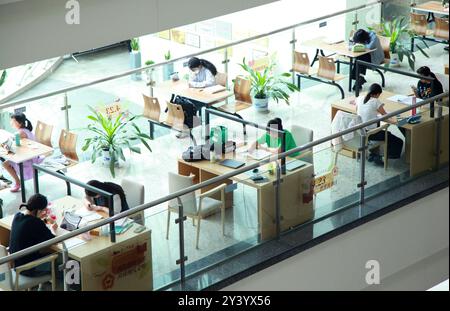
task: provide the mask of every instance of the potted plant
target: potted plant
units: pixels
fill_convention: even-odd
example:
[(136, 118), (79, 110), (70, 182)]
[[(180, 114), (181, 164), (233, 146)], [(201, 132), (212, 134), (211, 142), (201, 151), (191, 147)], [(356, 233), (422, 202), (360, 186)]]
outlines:
[(1, 89), (3, 84), (5, 83), (7, 75), (7, 71), (5, 70), (1, 71), (0, 72), (0, 93), (4, 93), (3, 92)]
[(275, 62), (271, 60), (269, 64), (262, 72), (255, 70), (247, 64), (245, 59), (245, 57), (240, 65), (249, 75), (251, 83), (251, 90), (253, 105), (257, 111), (262, 112), (268, 111), (268, 104), (270, 99), (274, 99), (277, 103), (281, 100), (284, 100), (289, 106), (289, 97), (290, 99), (289, 91), (291, 92), (300, 91), (298, 87), (292, 83), (288, 82), (283, 78), (288, 78), (292, 75), (286, 72), (276, 76), (273, 75), (273, 70), (275, 67)]
[[(174, 64), (172, 63), (168, 64), (166, 64), (163, 68), (163, 80), (169, 80), (171, 77), (171, 75), (174, 71)], [(164, 55), (165, 60), (168, 61), (171, 59), (171, 53), (169, 49)]]
[[(415, 70), (416, 55), (410, 50), (410, 43), (411, 39), (414, 34), (410, 29), (410, 26), (405, 17), (395, 17), (390, 21), (382, 20), (381, 24), (368, 28), (374, 31), (378, 34), (390, 38), (390, 44), (391, 60), (389, 66), (400, 66), (406, 56), (408, 60), (409, 65), (412, 70)], [(417, 49), (426, 57), (429, 58), (428, 54), (423, 49), (423, 48), (416, 44)], [(424, 40), (421, 40), (427, 48), (429, 47)]]
[[(141, 66), (141, 56), (139, 40), (138, 38), (132, 38), (130, 44), (131, 48), (130, 57), (130, 65), (132, 69), (140, 68)], [(131, 76), (132, 80), (136, 81), (141, 80), (141, 76), (140, 72), (139, 72), (132, 75)]]
[(125, 146), (132, 152), (137, 153), (141, 153), (140, 147), (131, 144), (139, 140), (150, 152), (152, 151), (147, 141), (151, 139), (149, 136), (141, 132), (139, 128), (133, 121), (139, 116), (126, 117), (122, 112), (115, 119), (107, 117), (90, 107), (89, 108), (93, 113), (87, 117), (94, 123), (89, 124), (86, 130), (92, 132), (94, 136), (86, 139), (82, 151), (87, 151), (90, 147), (92, 150), (91, 162), (95, 163), (99, 156), (103, 156), (104, 160), (108, 163), (112, 177), (115, 177), (115, 167), (119, 160), (125, 161), (123, 149)]
[[(151, 69), (147, 69), (145, 72), (146, 76), (146, 81), (149, 83), (151, 83), (153, 79), (152, 80), (154, 70), (152, 67)], [(145, 63), (146, 66), (149, 66), (154, 64), (156, 63), (152, 60), (147, 60)]]

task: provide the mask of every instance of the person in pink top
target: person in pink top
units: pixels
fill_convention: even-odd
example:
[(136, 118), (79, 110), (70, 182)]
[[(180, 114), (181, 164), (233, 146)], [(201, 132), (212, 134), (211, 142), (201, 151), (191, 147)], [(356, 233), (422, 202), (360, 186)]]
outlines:
[[(27, 138), (25, 139), (35, 140), (34, 134), (32, 133), (33, 127), (30, 121), (26, 118), (25, 114), (21, 113), (16, 113), (11, 116), (11, 126), (19, 132), (21, 138)], [(5, 169), (11, 176), (14, 180), (15, 183), (12, 187), (10, 191), (13, 192), (21, 192), (20, 181), (18, 174), (19, 170), (19, 164), (10, 161), (6, 161), (2, 164)], [(27, 180), (33, 178), (33, 169), (32, 165), (35, 163), (39, 163), (44, 160), (41, 158), (34, 158), (34, 159), (27, 161), (23, 163), (23, 167), (24, 179)]]

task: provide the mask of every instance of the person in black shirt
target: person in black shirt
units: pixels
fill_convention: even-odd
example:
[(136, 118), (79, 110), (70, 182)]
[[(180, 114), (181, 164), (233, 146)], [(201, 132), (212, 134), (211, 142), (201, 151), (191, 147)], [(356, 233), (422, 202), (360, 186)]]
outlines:
[(418, 68), (417, 72), (420, 76), (429, 77), (435, 79), (431, 81), (423, 79), (419, 80), (417, 87), (412, 87), (413, 90), (416, 97), (424, 100), (438, 95), (443, 93), (443, 87), (441, 83), (433, 72), (431, 72), (430, 68), (426, 66)]
[[(40, 194), (35, 194), (29, 198), (26, 204), (22, 204), (19, 208), (26, 207), (26, 211), (24, 213), (20, 212), (15, 215), (12, 224), (10, 238), (10, 245), (9, 252), (12, 254), (48, 240), (54, 238), (57, 227), (56, 223), (52, 225), (52, 231), (47, 227), (42, 218), (48, 205), (48, 202), (46, 197)], [(50, 264), (46, 263), (32, 269), (24, 271), (20, 274), (27, 276), (34, 277), (50, 273), (51, 269)], [(44, 256), (37, 252), (15, 260), (15, 267), (18, 267), (38, 259)]]
[[(124, 191), (121, 186), (114, 183), (108, 182), (101, 182), (97, 180), (90, 180), (87, 184), (99, 189), (107, 192), (113, 194), (113, 199), (114, 215), (124, 211), (128, 210), (129, 208)], [(90, 191), (86, 189), (84, 194), (86, 195), (84, 205), (88, 210), (103, 211), (109, 214), (109, 209), (108, 198), (95, 193)]]

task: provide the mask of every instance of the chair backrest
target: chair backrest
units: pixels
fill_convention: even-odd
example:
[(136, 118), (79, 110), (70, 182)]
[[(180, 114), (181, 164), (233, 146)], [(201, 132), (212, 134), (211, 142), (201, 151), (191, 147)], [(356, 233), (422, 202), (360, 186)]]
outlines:
[(251, 91), (251, 82), (250, 80), (246, 78), (241, 76), (237, 76), (234, 83), (234, 91), (235, 99), (239, 101), (244, 102), (251, 104), (252, 104)]
[(61, 152), (65, 157), (78, 162), (79, 160), (76, 149), (77, 139), (77, 134), (67, 131), (63, 129), (62, 128), (59, 140), (59, 147)]
[[(291, 130), (290, 128), (291, 134), (292, 134), (297, 145), (298, 146), (300, 146), (309, 143), (313, 141), (313, 130), (300, 126), (296, 125), (292, 125)], [(313, 158), (312, 154), (303, 158), (301, 158), (307, 162), (312, 164)], [(313, 151), (312, 150), (312, 148), (305, 150), (305, 152)]]
[(307, 53), (297, 52), (295, 50), (294, 55), (294, 62), (293, 71), (296, 72), (304, 74), (309, 74), (310, 68), (310, 61)]
[[(194, 185), (193, 181), (195, 176), (184, 176), (170, 172), (169, 173), (169, 193), (174, 193)], [(197, 211), (197, 206), (195, 193), (191, 192), (191, 193), (185, 195), (180, 198), (184, 208), (186, 211), (193, 210)], [(173, 208), (177, 207), (178, 203), (177, 199), (169, 201), (169, 206)]]
[(169, 125), (175, 129), (180, 130), (180, 131), (184, 129), (184, 118), (185, 118), (183, 109), (181, 105), (175, 104), (168, 102), (167, 101), (167, 106), (168, 110), (167, 117), (165, 123)]
[(415, 34), (425, 36), (426, 34), (428, 25), (427, 16), (424, 14), (410, 13), (410, 17), (411, 19), (410, 23), (411, 25), (411, 29)]
[(144, 107), (143, 116), (154, 121), (159, 122), (160, 122), (161, 109), (160, 106), (158, 99), (154, 97), (150, 97), (144, 94), (143, 95), (144, 103)]
[(389, 59), (391, 58), (390, 51), (391, 38), (389, 37), (382, 36), (378, 36), (382, 47), (384, 52), (384, 55), (385, 59)]
[(227, 82), (227, 78), (228, 78), (227, 74), (218, 72), (215, 77), (216, 84), (219, 85), (226, 87)]
[(133, 208), (143, 204), (145, 203), (145, 186), (140, 183), (128, 179), (124, 179), (121, 181), (121, 185), (124, 191), (129, 208)]
[[(9, 263), (5, 263), (1, 265), (0, 266), (0, 288), (4, 290), (12, 291), (13, 289), (13, 284), (12, 275)], [(6, 257), (8, 254), (6, 247), (2, 245), (0, 245), (0, 258)]]
[(434, 37), (440, 39), (449, 40), (449, 19), (447, 18), (440, 18), (436, 17), (435, 20), (435, 28)]
[(334, 59), (332, 58), (323, 57), (319, 57), (319, 67), (318, 71), (317, 76), (327, 79), (332, 80), (335, 78), (336, 74), (336, 68)]
[(35, 133), (36, 141), (47, 146), (52, 147), (51, 139), (52, 137), (53, 125), (50, 125), (40, 121), (38, 121), (36, 127)]

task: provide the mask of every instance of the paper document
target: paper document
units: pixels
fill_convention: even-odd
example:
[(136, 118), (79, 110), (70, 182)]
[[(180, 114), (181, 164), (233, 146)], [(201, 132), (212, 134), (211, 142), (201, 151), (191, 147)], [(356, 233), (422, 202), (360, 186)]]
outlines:
[(248, 154), (250, 157), (256, 160), (260, 160), (271, 156), (273, 154), (265, 150), (257, 149), (250, 153), (250, 151)]
[(69, 249), (82, 245), (86, 243), (87, 242), (79, 238), (75, 237), (64, 241), (66, 247)]
[[(393, 97), (388, 98), (388, 100), (401, 103), (407, 105), (411, 106), (412, 104), (413, 96), (397, 95), (391, 96)], [(416, 103), (419, 103), (424, 100), (417, 98), (416, 99)]]
[(226, 88), (224, 86), (220, 85), (216, 85), (214, 86), (208, 87), (203, 89), (204, 92), (208, 94), (213, 94), (221, 92), (226, 90)]

